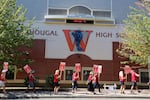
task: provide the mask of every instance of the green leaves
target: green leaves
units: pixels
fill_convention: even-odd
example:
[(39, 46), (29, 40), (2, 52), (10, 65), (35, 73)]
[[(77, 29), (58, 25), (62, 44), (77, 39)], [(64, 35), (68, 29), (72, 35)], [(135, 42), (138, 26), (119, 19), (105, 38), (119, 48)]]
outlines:
[[(22, 6), (17, 6), (16, 1), (17, 0), (0, 0), (0, 57), (1, 65), (4, 61), (8, 61), (10, 63), (8, 64), (19, 66), (23, 66), (23, 65), (25, 62), (28, 63), (32, 61), (26, 62), (30, 59), (26, 59), (26, 55), (24, 53), (27, 49), (27, 48), (27, 47), (31, 46), (32, 42), (33, 39), (32, 39), (31, 35), (28, 35), (28, 31), (29, 31), (33, 21), (28, 21), (28, 23), (26, 17), (25, 19), (26, 9)], [(26, 49), (19, 49), (23, 47)]]
[(148, 10), (147, 10), (149, 5), (145, 5), (145, 9), (136, 9), (132, 7), (130, 7), (131, 11), (129, 15), (128, 16), (128, 20), (127, 18), (124, 22), (126, 26), (125, 25), (125, 30), (122, 34), (121, 32), (122, 40), (122, 41), (124, 45), (123, 47), (117, 50), (118, 54), (127, 58), (130, 60), (130, 63), (141, 64), (139, 65), (146, 66), (148, 63), (148, 57), (150, 54), (150, 16), (148, 14)]

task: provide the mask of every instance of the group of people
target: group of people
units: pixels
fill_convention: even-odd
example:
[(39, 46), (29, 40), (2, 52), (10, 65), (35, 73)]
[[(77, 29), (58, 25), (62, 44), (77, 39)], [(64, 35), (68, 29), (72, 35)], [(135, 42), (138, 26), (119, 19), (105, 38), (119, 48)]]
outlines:
[[(135, 89), (139, 92), (141, 91), (138, 90), (137, 81), (137, 80), (139, 76), (139, 74), (138, 74), (133, 70), (130, 71), (131, 77), (131, 83), (132, 81), (131, 89), (131, 93), (133, 93), (133, 89)], [(123, 74), (125, 73), (122, 71), (119, 72), (120, 88), (120, 91), (123, 95), (125, 92), (125, 83), (127, 79), (127, 74)]]
[[(100, 87), (99, 80), (100, 74), (98, 73), (94, 73), (92, 70), (89, 74), (87, 82), (87, 87), (88, 91), (90, 91), (94, 93), (92, 94), (96, 94), (95, 92), (95, 88), (98, 88), (99, 92), (101, 92)], [(57, 94), (60, 87), (59, 81), (61, 80), (62, 72), (63, 71), (57, 70), (56, 70), (54, 74), (54, 78), (53, 83), (54, 81), (54, 94)], [(119, 72), (120, 88), (121, 93), (125, 94), (125, 83), (127, 79), (127, 74), (125, 74), (123, 70)], [(130, 71), (132, 84), (131, 89), (131, 93), (133, 93), (133, 89), (135, 88), (139, 93), (140, 91), (138, 90), (137, 81), (137, 80), (139, 76), (139, 74), (138, 74), (133, 70)], [(78, 85), (77, 81), (78, 81), (80, 77), (79, 78), (79, 73), (78, 71), (74, 71), (72, 75), (72, 93), (75, 93), (77, 90)], [(35, 80), (36, 80), (34, 75), (34, 71), (31, 71), (28, 75), (28, 81), (27, 92), (29, 88), (32, 87), (34, 92), (36, 92), (35, 89)], [(6, 70), (2, 70), (0, 78), (0, 87), (4, 88), (3, 89), (3, 92), (6, 93), (5, 87), (6, 79), (6, 72), (7, 72)]]
[[(95, 89), (98, 88), (98, 91), (101, 92), (100, 87), (99, 80), (100, 74), (98, 73), (94, 73), (92, 70), (89, 74), (87, 81), (87, 90), (91, 92), (93, 92), (93, 94), (96, 94)], [(59, 82), (61, 78), (62, 72), (58, 70), (56, 70), (54, 76), (54, 94), (57, 94), (60, 87)], [(137, 80), (139, 76), (139, 74), (138, 74), (133, 70), (130, 71), (132, 84), (131, 87), (131, 93), (133, 93), (134, 87), (139, 93), (140, 91), (138, 90), (137, 81)], [(120, 90), (123, 95), (125, 92), (125, 83), (127, 79), (127, 74), (124, 74), (124, 71), (120, 71), (119, 74), (120, 86)], [(76, 93), (78, 85), (77, 81), (79, 80), (79, 72), (75, 71), (74, 71), (72, 75), (72, 93)]]
[(96, 88), (98, 88), (98, 91), (101, 92), (100, 87), (99, 80), (100, 74), (98, 73), (93, 73), (92, 70), (89, 74), (87, 82), (87, 87), (88, 91), (90, 91), (94, 93), (92, 94), (96, 94), (95, 89)]
[[(56, 70), (54, 74), (54, 82), (53, 80), (54, 84), (54, 94), (57, 94), (60, 87), (59, 81), (60, 81), (62, 75), (62, 71), (58, 70)], [(79, 72), (75, 71), (74, 71), (72, 75), (72, 92), (75, 93), (77, 89), (78, 85), (77, 80), (78, 82), (79, 76)]]
[[(95, 92), (95, 88), (98, 88), (99, 92), (102, 92), (100, 90), (99, 77), (98, 73), (94, 73), (91, 71), (88, 78), (87, 83), (88, 92), (89, 91), (93, 92), (93, 94), (97, 94)], [(56, 70), (54, 76), (54, 94), (57, 94), (60, 87), (59, 81), (60, 81), (62, 73), (62, 71)], [(80, 77), (79, 76), (79, 72), (78, 71), (74, 71), (72, 75), (72, 93), (76, 93), (78, 86), (78, 82), (76, 81), (78, 81)]]

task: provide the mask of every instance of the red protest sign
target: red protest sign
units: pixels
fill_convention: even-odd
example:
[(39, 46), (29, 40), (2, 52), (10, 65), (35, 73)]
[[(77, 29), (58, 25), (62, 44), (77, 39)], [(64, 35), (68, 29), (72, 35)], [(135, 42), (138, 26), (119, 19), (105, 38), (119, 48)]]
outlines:
[(4, 62), (3, 64), (3, 68), (4, 70), (8, 70), (8, 62)]
[(65, 67), (66, 63), (64, 62), (60, 62), (60, 66), (59, 67), (60, 71), (64, 71), (65, 69)]
[(98, 65), (98, 73), (102, 73), (102, 65)]
[(81, 64), (80, 63), (76, 63), (75, 66), (76, 71), (79, 72), (81, 71)]
[(131, 72), (131, 70), (130, 66), (126, 65), (124, 68), (124, 72), (127, 74)]
[(98, 65), (95, 65), (94, 63), (93, 68), (94, 73), (98, 73)]
[(29, 65), (26, 65), (23, 67), (26, 72), (26, 73), (30, 73), (32, 70)]

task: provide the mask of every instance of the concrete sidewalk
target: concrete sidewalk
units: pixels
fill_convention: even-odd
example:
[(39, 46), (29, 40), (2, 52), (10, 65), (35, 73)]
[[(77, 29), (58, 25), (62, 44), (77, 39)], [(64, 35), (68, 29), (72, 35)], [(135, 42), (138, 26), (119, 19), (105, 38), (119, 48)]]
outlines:
[(97, 93), (99, 92), (97, 90), (95, 95), (92, 93), (87, 91), (86, 88), (79, 88), (77, 92), (78, 93), (73, 93), (71, 92), (71, 88), (67, 88), (67, 90), (63, 89), (65, 90), (61, 89), (57, 95), (54, 95), (53, 91), (40, 90), (40, 89), (35, 93), (34, 94), (31, 90), (29, 93), (24, 92), (26, 91), (20, 90), (13, 90), (15, 91), (11, 90), (7, 91), (7, 94), (0, 93), (0, 98), (3, 99), (19, 99), (36, 98), (150, 98), (150, 90), (146, 89), (140, 91), (142, 92), (139, 93), (135, 91), (135, 93), (133, 94), (130, 93), (130, 90), (126, 90), (126, 93), (125, 94), (121, 94), (119, 90), (118, 89), (116, 90), (107, 90), (101, 89), (101, 93)]

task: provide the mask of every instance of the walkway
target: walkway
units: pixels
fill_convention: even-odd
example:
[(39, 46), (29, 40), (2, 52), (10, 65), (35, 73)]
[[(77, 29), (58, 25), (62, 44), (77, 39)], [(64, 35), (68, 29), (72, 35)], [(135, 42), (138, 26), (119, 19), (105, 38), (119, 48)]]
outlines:
[(97, 90), (95, 96), (93, 93), (89, 92), (84, 88), (79, 88), (77, 92), (78, 93), (72, 93), (71, 90), (72, 89), (60, 90), (58, 94), (56, 95), (53, 94), (53, 91), (41, 90), (37, 90), (36, 94), (35, 92), (34, 94), (31, 90), (29, 93), (24, 92), (26, 91), (20, 90), (11, 90), (7, 91), (7, 94), (0, 93), (0, 98), (3, 99), (16, 99), (33, 98), (150, 98), (150, 90), (148, 89), (141, 90), (141, 92), (139, 93), (135, 91), (135, 93), (133, 94), (130, 93), (130, 90), (126, 90), (126, 93), (124, 94), (122, 94), (118, 91), (120, 90), (107, 90), (101, 89), (102, 92), (100, 93), (99, 94)]

